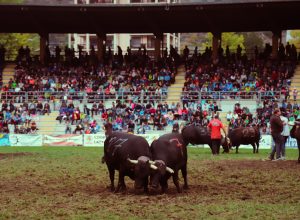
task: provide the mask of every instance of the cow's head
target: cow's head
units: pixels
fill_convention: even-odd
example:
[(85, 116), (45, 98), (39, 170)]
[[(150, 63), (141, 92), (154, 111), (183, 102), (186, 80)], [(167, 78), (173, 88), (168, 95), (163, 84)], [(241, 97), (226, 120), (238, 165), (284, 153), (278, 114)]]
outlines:
[(140, 156), (137, 160), (133, 160), (129, 159), (128, 160), (130, 163), (135, 165), (134, 168), (135, 182), (134, 187), (135, 185), (135, 189), (140, 189), (148, 185), (148, 178), (150, 174), (151, 169), (156, 170), (157, 168), (157, 167), (150, 163), (150, 161), (149, 157), (144, 156)]
[(221, 142), (221, 144), (223, 148), (225, 153), (229, 153), (229, 151), (232, 147), (232, 145), (231, 140), (227, 137), (222, 137)]
[(161, 180), (167, 173), (172, 174), (174, 173), (174, 170), (166, 166), (165, 162), (161, 160), (157, 160), (153, 161), (150, 161), (150, 163), (156, 167), (158, 168), (152, 172), (150, 178), (150, 184), (152, 188), (157, 189)]

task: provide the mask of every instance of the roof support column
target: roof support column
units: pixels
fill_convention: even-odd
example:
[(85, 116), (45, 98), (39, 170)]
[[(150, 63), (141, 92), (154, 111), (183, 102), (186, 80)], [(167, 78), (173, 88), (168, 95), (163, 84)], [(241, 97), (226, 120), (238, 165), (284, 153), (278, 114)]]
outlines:
[(48, 33), (39, 33), (40, 39), (40, 62), (43, 64), (45, 64), (46, 60), (46, 48), (49, 40), (49, 36)]
[(105, 46), (104, 47), (106, 40), (106, 34), (104, 33), (98, 33), (97, 36), (97, 56), (99, 63), (103, 63), (104, 62)]
[(161, 50), (163, 38), (163, 33), (157, 33), (153, 34), (155, 35), (155, 53), (154, 51), (155, 60), (158, 60), (161, 56)]
[(90, 35), (88, 32), (86, 35), (86, 54), (89, 54), (90, 52)]
[(281, 31), (273, 31), (272, 42), (272, 56), (271, 54), (272, 59), (277, 59), (278, 55), (279, 41), (280, 38), (281, 40)]
[(211, 33), (213, 34), (212, 43), (212, 60), (215, 61), (218, 57), (218, 49), (221, 43), (221, 35), (223, 35), (219, 32), (213, 32), (215, 33)]

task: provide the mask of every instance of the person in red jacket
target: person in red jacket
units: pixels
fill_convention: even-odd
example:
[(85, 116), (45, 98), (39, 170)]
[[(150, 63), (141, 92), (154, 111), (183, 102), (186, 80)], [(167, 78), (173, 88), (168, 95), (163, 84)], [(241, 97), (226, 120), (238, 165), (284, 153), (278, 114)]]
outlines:
[(211, 133), (212, 147), (212, 151), (214, 155), (219, 154), (221, 142), (221, 128), (224, 132), (225, 136), (227, 136), (226, 133), (224, 126), (220, 120), (219, 119), (218, 115), (216, 114), (212, 120), (209, 123), (207, 127), (209, 128)]

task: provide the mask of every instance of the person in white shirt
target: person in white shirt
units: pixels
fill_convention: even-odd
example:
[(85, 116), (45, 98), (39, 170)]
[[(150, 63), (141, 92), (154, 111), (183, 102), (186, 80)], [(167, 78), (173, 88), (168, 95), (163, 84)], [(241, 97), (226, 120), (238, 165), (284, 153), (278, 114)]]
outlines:
[(280, 117), (280, 118), (283, 123), (283, 130), (281, 134), (282, 135), (284, 139), (282, 149), (282, 153), (281, 158), (284, 159), (285, 159), (285, 145), (289, 136), (290, 136), (290, 129), (288, 124), (288, 120), (286, 116), (286, 115), (285, 111)]
[(229, 122), (233, 116), (233, 113), (230, 111), (229, 111), (226, 116), (227, 121)]

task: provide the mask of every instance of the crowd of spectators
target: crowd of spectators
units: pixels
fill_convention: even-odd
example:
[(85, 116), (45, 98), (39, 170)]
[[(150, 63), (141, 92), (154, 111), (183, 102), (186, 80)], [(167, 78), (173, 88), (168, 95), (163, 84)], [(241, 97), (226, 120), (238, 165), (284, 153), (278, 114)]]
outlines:
[(219, 53), (219, 60), (213, 63), (209, 58), (212, 50), (207, 49), (202, 55), (198, 53), (196, 49), (192, 57), (186, 60), (186, 80), (183, 88), (182, 99), (183, 103), (192, 102), (200, 99), (200, 93), (202, 99), (219, 99), (254, 98), (254, 96), (264, 99), (280, 99), (282, 96), (288, 98), (290, 94), (290, 79), (293, 75), (296, 64), (297, 56), (294, 45), (290, 46), (289, 43), (284, 50), (283, 44), (280, 47), (278, 55), (280, 59), (274, 60), (270, 59), (271, 54), (270, 45), (266, 45), (265, 51), (259, 55), (257, 51), (254, 59), (247, 59), (247, 55), (241, 55), (241, 48), (238, 46), (236, 54), (230, 54), (227, 47), (225, 56), (222, 49)]
[(268, 100), (263, 100), (262, 106), (258, 107), (254, 113), (251, 113), (247, 107), (241, 107), (239, 103), (235, 104), (234, 110), (227, 113), (226, 117), (228, 124), (228, 129), (234, 129), (238, 127), (247, 127), (256, 125), (259, 126), (261, 134), (270, 134), (270, 119), (275, 109), (280, 109), (283, 116), (287, 118), (289, 125), (294, 125), (295, 121), (300, 119), (300, 107), (297, 102), (293, 102), (284, 100), (280, 101)]
[[(168, 86), (175, 82), (176, 64), (177, 55), (168, 56), (167, 54), (157, 62), (151, 61), (147, 56), (147, 51), (140, 49), (137, 54), (133, 55), (128, 47), (125, 57), (120, 47), (114, 56), (110, 50), (104, 55), (106, 60), (103, 66), (97, 63), (93, 49), (89, 56), (82, 54), (79, 49), (79, 57), (75, 56), (74, 49), (65, 48), (65, 60), (61, 62), (60, 48), (55, 48), (55, 56), (50, 54), (49, 47), (46, 66), (30, 60), (30, 49), (20, 49), (14, 78), (9, 81), (8, 85), (2, 88), (1, 98), (9, 103), (3, 102), (2, 106), (1, 129), (7, 133), (8, 129), (7, 124), (14, 124), (16, 133), (22, 133), (24, 129), (29, 133), (37, 132), (36, 123), (32, 121), (32, 115), (39, 114), (50, 114), (50, 104), (41, 104), (45, 101), (53, 102), (55, 110), (59, 110), (58, 121), (66, 125), (65, 133), (96, 133), (100, 131), (102, 124), (108, 122), (113, 123), (113, 130), (144, 133), (148, 130), (164, 130), (166, 126), (176, 125), (178, 120), (205, 126), (209, 123), (210, 119), (221, 110), (215, 100), (222, 98), (234, 98), (238, 95), (246, 95), (252, 91), (260, 92), (266, 95), (263, 110), (258, 109), (257, 114), (252, 115), (247, 107), (242, 108), (237, 104), (232, 112), (227, 113), (229, 128), (259, 124), (263, 131), (267, 132), (268, 120), (274, 106), (267, 102), (277, 103), (280, 98), (276, 93), (278, 88), (282, 89), (279, 93), (287, 100), (290, 94), (290, 79), (295, 67), (293, 46), (283, 54), (280, 46), (279, 60), (275, 61), (268, 59), (269, 47), (261, 54), (256, 54), (256, 59), (248, 60), (246, 56), (241, 54), (241, 48), (239, 47), (236, 54), (231, 54), (226, 50), (225, 56), (220, 49), (218, 62), (210, 62), (211, 52), (209, 48), (203, 54), (199, 54), (196, 47), (192, 57), (188, 56), (186, 50), (183, 57), (186, 63), (186, 80), (183, 91), (189, 94), (183, 93), (182, 104), (176, 103), (169, 104), (163, 101), (167, 94)], [(281, 107), (288, 106), (286, 112), (292, 115), (296, 119), (299, 114), (299, 106), (284, 102)], [(105, 99), (115, 99), (111, 107), (105, 108)], [(228, 92), (225, 97), (216, 96), (220, 91)], [(73, 100), (78, 100), (81, 104), (74, 106)], [(15, 107), (14, 102), (19, 103), (21, 107)], [(198, 92), (202, 92), (201, 100)], [(30, 101), (27, 105), (25, 101)]]
[[(26, 48), (20, 48), (18, 58), (18, 63), (15, 70), (15, 77), (10, 79), (9, 83), (2, 88), (2, 99), (13, 100), (21, 103), (24, 99), (32, 98), (35, 100), (47, 99), (46, 100), (52, 99), (66, 100), (68, 96), (81, 100), (86, 99), (89, 104), (95, 101), (110, 99), (124, 99), (128, 101), (132, 100), (135, 102), (139, 101), (143, 103), (154, 102), (156, 99), (161, 101), (167, 97), (168, 86), (175, 82), (176, 65), (172, 57), (165, 57), (157, 61), (150, 60), (145, 49), (143, 51), (140, 49), (137, 54), (131, 54), (129, 47), (125, 56), (123, 56), (120, 46), (118, 52), (112, 57), (110, 49), (106, 54), (107, 60), (107, 65), (86, 62), (84, 57), (79, 52), (79, 58), (74, 55), (74, 49), (66, 48), (64, 61), (60, 62), (60, 50), (57, 46), (55, 50), (56, 56), (44, 65), (32, 61), (27, 57), (30, 57), (30, 50)], [(96, 56), (92, 50), (89, 58)]]
[[(113, 102), (111, 107), (106, 107), (102, 101), (98, 103), (94, 103), (89, 107), (84, 104), (83, 112), (71, 102), (69, 104), (65, 103), (61, 106), (59, 115), (57, 118), (60, 122), (66, 124), (66, 132), (81, 133), (98, 133), (101, 129), (101, 125), (110, 122), (113, 126), (113, 130), (118, 131), (122, 131), (144, 133), (148, 130), (164, 130), (165, 127), (169, 125), (173, 125), (174, 120), (185, 118), (187, 112), (183, 109), (181, 109), (180, 104), (175, 105), (174, 103), (170, 106), (166, 103), (159, 103), (155, 106), (150, 103), (145, 104), (140, 102), (133, 102), (129, 103), (118, 101)], [(70, 126), (74, 124), (77, 128), (73, 131), (70, 131)], [(100, 120), (100, 124), (95, 120), (96, 116)]]
[[(12, 100), (8, 104), (5, 100), (1, 102), (0, 121), (0, 132), (8, 134), (8, 133), (23, 134), (36, 134), (38, 130), (37, 125), (35, 119), (37, 115), (42, 115), (48, 113), (50, 110), (49, 104), (35, 103), (29, 103), (25, 102), (17, 106)], [(11, 131), (9, 125), (13, 126), (13, 131)]]

